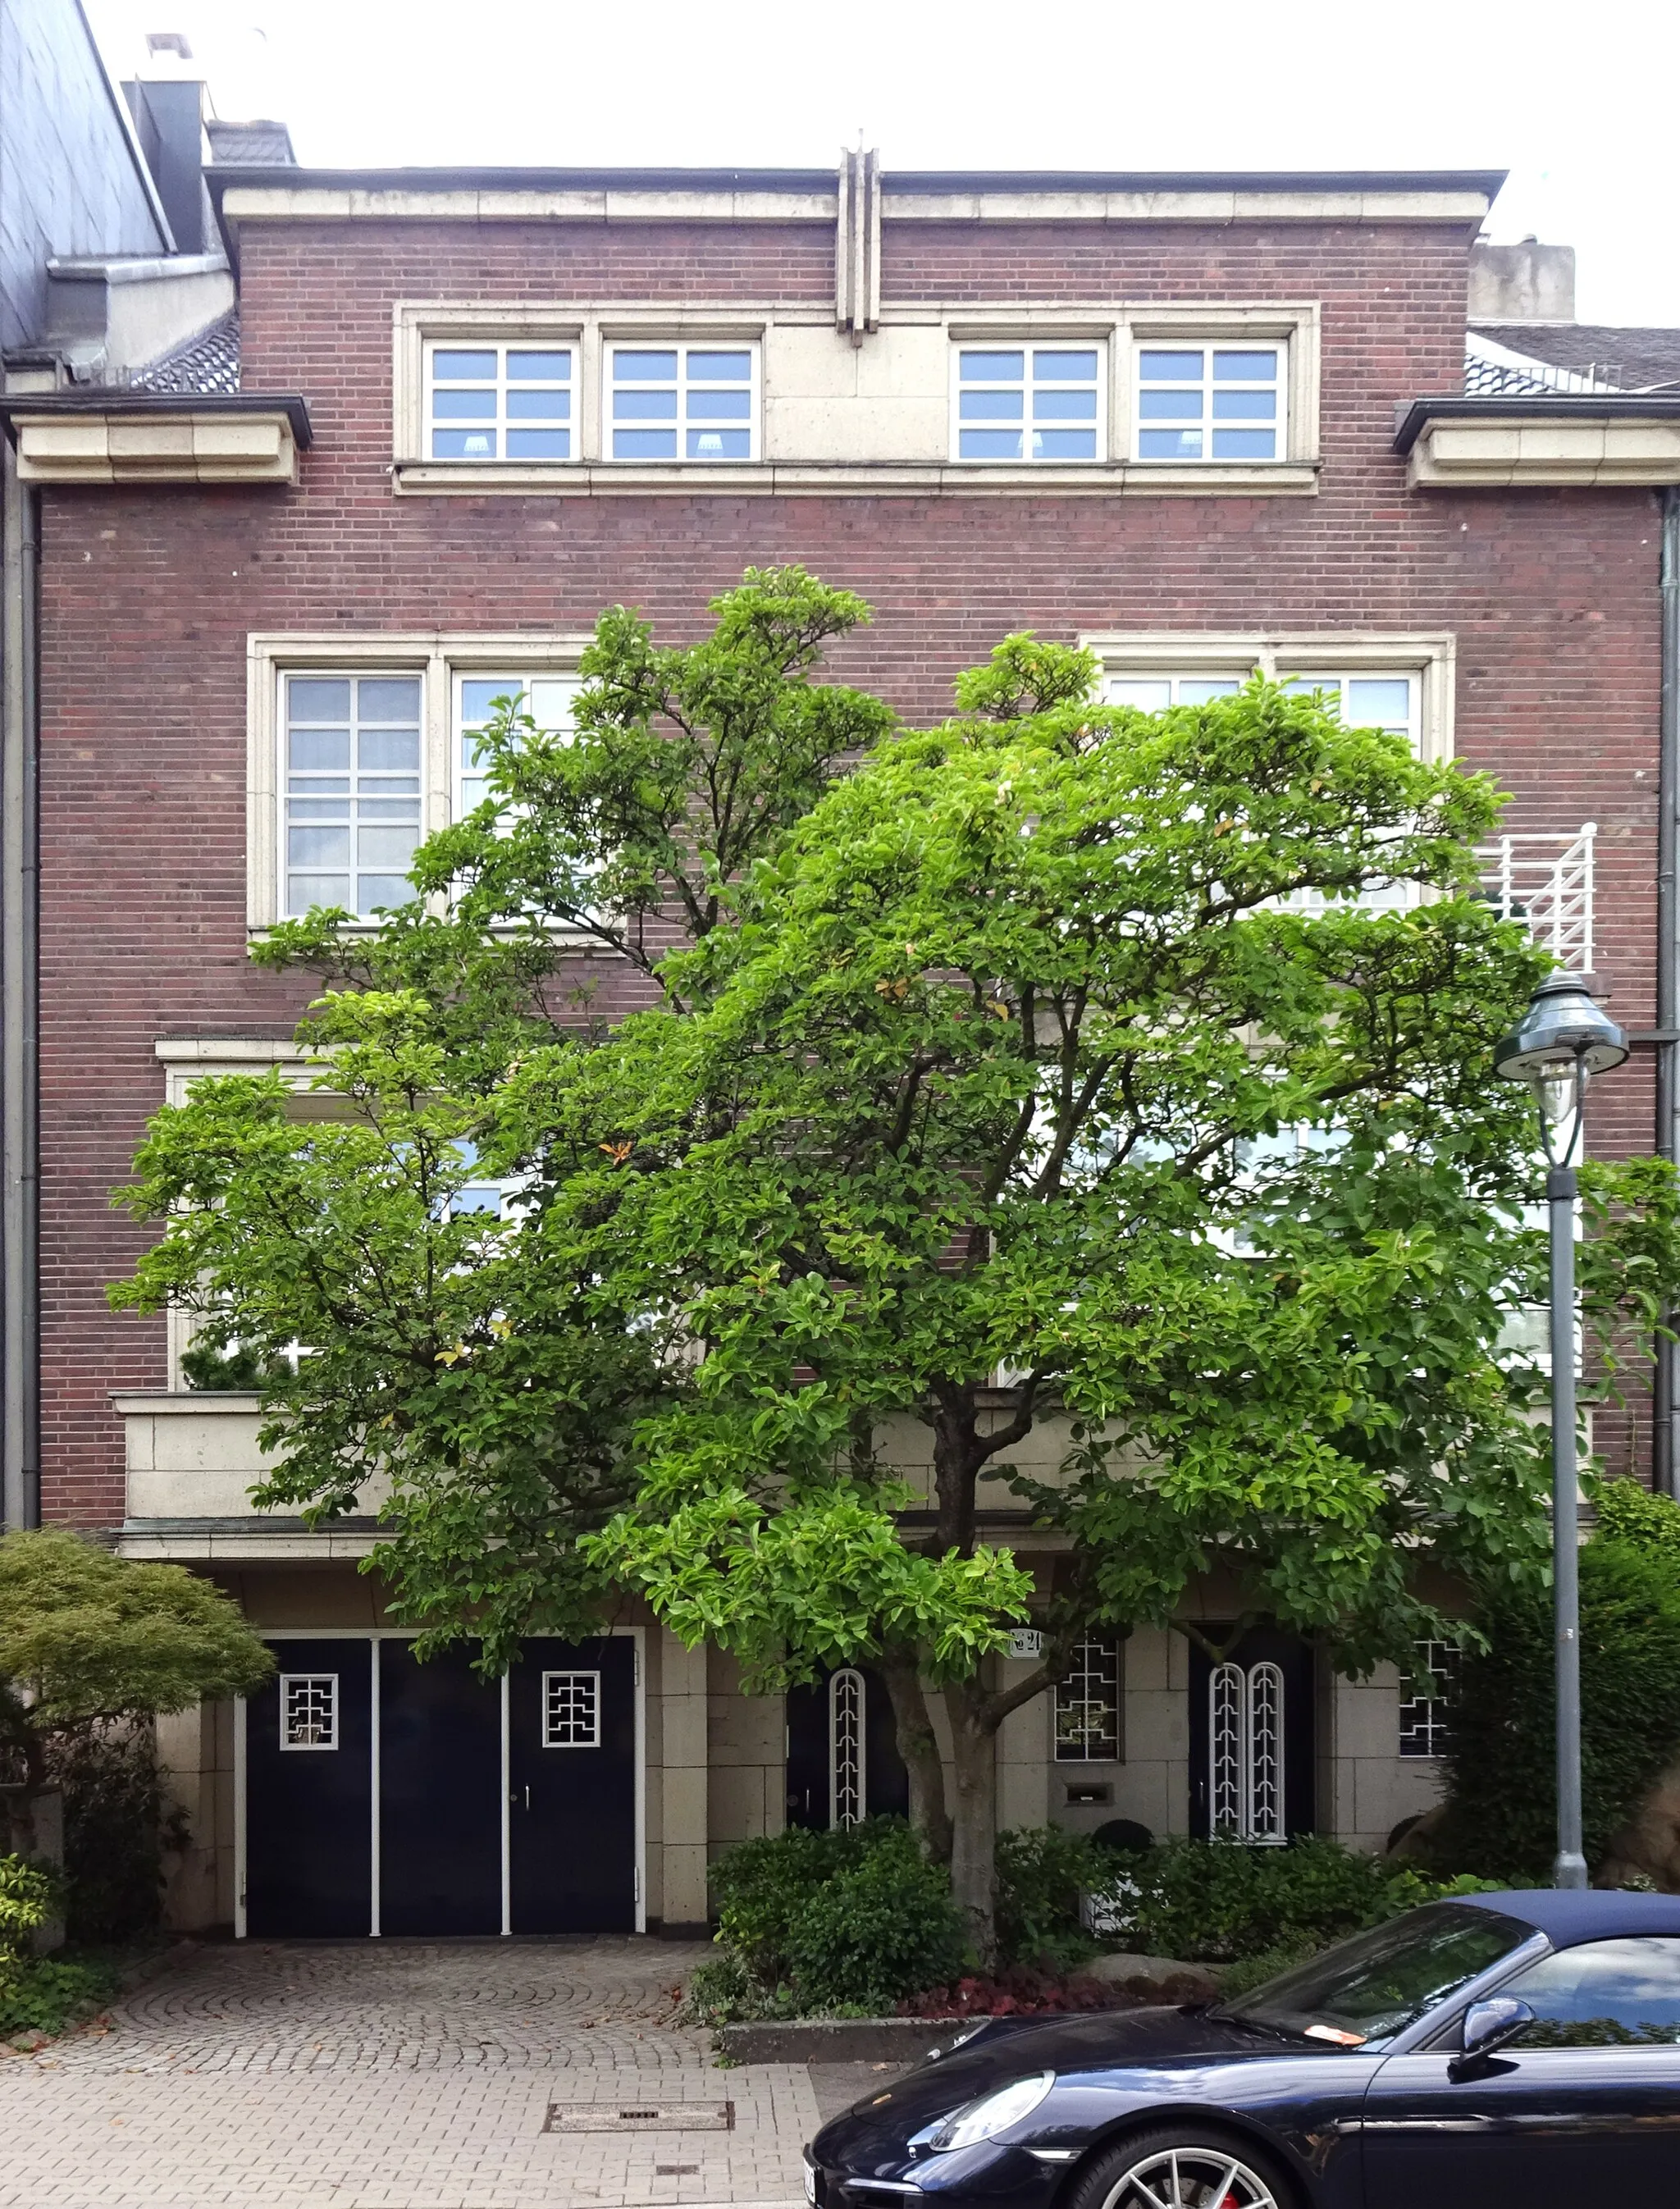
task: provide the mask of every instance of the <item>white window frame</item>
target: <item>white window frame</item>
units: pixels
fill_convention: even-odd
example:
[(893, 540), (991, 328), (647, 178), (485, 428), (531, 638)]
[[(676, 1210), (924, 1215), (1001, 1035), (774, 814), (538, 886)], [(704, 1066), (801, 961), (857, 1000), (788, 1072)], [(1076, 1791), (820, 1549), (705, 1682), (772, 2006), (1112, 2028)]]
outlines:
[[(565, 466), (576, 459), (580, 445), (581, 348), (578, 340), (569, 337), (531, 339), (494, 333), (474, 338), (428, 337), (423, 342), (425, 406), (422, 433), (425, 458), (464, 466), (493, 467), (504, 462)], [(437, 387), (435, 362), (438, 352), (489, 351), (496, 357), (496, 370), (490, 381), (495, 400), (495, 413), (485, 421), (495, 430), (498, 448), (492, 455), (434, 455), (434, 431), (471, 429), (472, 422), (439, 420), (434, 412)], [(565, 389), (568, 401), (565, 414), (539, 422), (522, 422), (509, 416), (507, 402), (510, 390)], [(509, 352), (539, 350), (567, 353), (569, 370), (563, 384), (559, 379), (511, 378), (508, 372)], [(509, 432), (523, 428), (551, 430), (564, 426), (568, 449), (564, 455), (512, 455), (507, 451)], [(479, 380), (449, 379), (445, 388), (477, 388)]]
[[(1115, 365), (1115, 447), (1142, 483), (1185, 490), (1219, 483), (1262, 485), (1281, 472), (1316, 465), (1320, 456), (1320, 312), (1316, 301), (1274, 305), (1219, 304), (1139, 308), (1129, 311), (1124, 328), (1125, 346)], [(1280, 450), (1274, 460), (1139, 460), (1137, 395), (1142, 350), (1222, 345), (1234, 347), (1276, 344), (1285, 353), (1280, 381)]]
[(1111, 679), (1245, 679), (1258, 672), (1274, 680), (1410, 677), (1413, 683), (1412, 713), (1416, 756), (1429, 764), (1442, 764), (1453, 759), (1456, 638), (1451, 634), (1347, 631), (1294, 634), (1213, 632), (1087, 633), (1079, 641), (1100, 661), (1104, 699)]
[[(601, 1743), (601, 1674), (599, 1669), (564, 1668), (544, 1670), (541, 1676), (540, 1744), (544, 1749), (560, 1751), (599, 1749)], [(551, 1695), (557, 1682), (569, 1686), (578, 1682), (587, 1682), (589, 1699), (589, 1730), (586, 1735), (562, 1740), (551, 1737), (556, 1715), (551, 1705)]]
[[(1129, 396), (1133, 414), (1132, 447), (1128, 458), (1140, 467), (1250, 466), (1269, 467), (1287, 464), (1291, 456), (1289, 410), (1290, 391), (1290, 347), (1286, 339), (1188, 336), (1175, 339), (1135, 340), (1132, 348), (1132, 387)], [(1247, 427), (1273, 431), (1275, 448), (1272, 454), (1234, 459), (1217, 454), (1211, 448), (1219, 424), (1213, 402), (1217, 388), (1212, 368), (1213, 356), (1221, 351), (1272, 352), (1276, 364), (1274, 375), (1262, 385), (1275, 394), (1275, 408), (1270, 421), (1251, 421)], [(1145, 419), (1142, 403), (1146, 390), (1174, 388), (1195, 389), (1201, 395), (1202, 410), (1193, 421), (1186, 416), (1177, 426), (1195, 430), (1204, 442), (1200, 456), (1148, 456), (1140, 449), (1147, 432), (1174, 427), (1172, 421)], [(1152, 352), (1193, 349), (1202, 355), (1202, 373), (1193, 385), (1190, 382), (1144, 381), (1144, 357)], [(1261, 379), (1255, 379), (1251, 388), (1262, 388)]]
[[(281, 1672), (279, 1676), (279, 1749), (284, 1753), (320, 1753), (337, 1751), (340, 1743), (340, 1682), (338, 1672), (327, 1673)], [(330, 1716), (325, 1738), (305, 1740), (291, 1738), (291, 1695), (292, 1689), (317, 1690), (324, 1685), (328, 1691), (328, 1707)]]
[[(418, 674), (421, 679), (420, 840), (454, 819), (458, 799), (455, 677), (483, 673), (526, 681), (544, 676), (573, 678), (592, 636), (577, 633), (366, 632), (338, 634), (251, 634), (247, 642), (247, 925), (258, 936), (274, 927), (284, 913), (284, 748), (283, 678), (289, 674)], [(346, 932), (372, 924), (356, 921)]]
[[(359, 808), (367, 801), (407, 804), (409, 793), (393, 790), (382, 798), (379, 789), (364, 794), (359, 788), (364, 776), (359, 742), (364, 725), (354, 686), (364, 681), (416, 681), (418, 688), (415, 722), (417, 742), (413, 820), (388, 825), (414, 828), (416, 847), (425, 833), (424, 681), (412, 668), (359, 665), (329, 670), (292, 666), (280, 671), (276, 700), (276, 738), (279, 752), (274, 767), (278, 794), (276, 901), (279, 913), (289, 912), (289, 831), (292, 826), (328, 825), (292, 821), (289, 805), (294, 794), (303, 803), (340, 804), (340, 800), (317, 793), (312, 798), (308, 787), (295, 794), (291, 791), (290, 735), (293, 722), (289, 703), (289, 688), (293, 680), (345, 682), (352, 687), (352, 703), (346, 719), (352, 736), (351, 753), (343, 778), (348, 794), (340, 801), (350, 842), (346, 866), (352, 896), (358, 875), (382, 870), (361, 868), (357, 862), (357, 840), (364, 826), (377, 828), (379, 822), (364, 820)], [(376, 924), (354, 905), (351, 907), (360, 925)], [(406, 889), (394, 897), (393, 903), (404, 903), (410, 893)], [(406, 724), (374, 724), (370, 727), (397, 726), (406, 731)], [(375, 769), (376, 778), (387, 771)]]
[[(762, 449), (763, 351), (759, 338), (687, 333), (669, 337), (642, 332), (602, 334), (600, 454), (605, 466), (681, 470), (690, 473), (759, 466)], [(748, 453), (744, 455), (690, 456), (685, 449), (689, 429), (705, 427), (688, 421), (687, 400), (690, 388), (739, 390), (738, 381), (689, 382), (689, 357), (695, 352), (746, 352), (749, 363)], [(676, 408), (671, 421), (677, 450), (671, 456), (617, 455), (613, 448), (617, 429), (655, 430), (665, 425), (652, 417), (641, 423), (615, 421), (614, 401), (619, 387), (615, 364), (618, 352), (672, 352), (677, 357), (673, 381), (641, 382), (628, 388), (672, 390)], [(718, 430), (738, 430), (738, 422), (719, 420)]]
[[(1087, 468), (1107, 462), (1109, 456), (1107, 430), (1111, 349), (1108, 334), (1070, 335), (1022, 329), (1005, 335), (973, 336), (952, 334), (949, 343), (949, 459), (953, 465), (966, 468)], [(1090, 458), (1033, 457), (1029, 448), (1033, 429), (1032, 395), (1039, 386), (1033, 372), (1033, 356), (1039, 352), (1092, 351), (1096, 354), (1096, 370), (1091, 384), (1046, 383), (1045, 388), (1092, 388), (1094, 394), (1093, 451)], [(978, 351), (1019, 352), (1024, 356), (1021, 384), (998, 386), (1022, 390), (1023, 411), (1021, 424), (1023, 449), (1020, 458), (965, 458), (961, 451), (963, 389), (979, 387), (964, 384), (962, 354)], [(1084, 424), (1070, 421), (1063, 426), (1084, 427)]]
[[(780, 497), (831, 494), (1143, 496), (1314, 496), (1319, 485), (1319, 314), (1316, 302), (1286, 299), (1177, 305), (1131, 304), (1112, 298), (883, 305), (876, 328), (860, 351), (835, 329), (832, 307), (816, 302), (710, 300), (656, 309), (643, 302), (575, 304), (400, 300), (393, 304), (393, 492), (398, 496), (692, 497), (701, 485), (721, 493)], [(1132, 461), (1136, 346), (1224, 340), (1277, 343), (1287, 349), (1286, 455), (1271, 461)], [(575, 450), (569, 460), (428, 459), (425, 346), (517, 342), (576, 347)], [(755, 354), (751, 460), (611, 460), (606, 348), (613, 343), (750, 347)], [(1095, 460), (960, 460), (954, 433), (954, 348), (977, 346), (1030, 347), (1083, 345), (1102, 350)]]
[[(491, 695), (522, 693), (528, 706), (531, 684), (544, 681), (565, 684), (574, 702), (582, 681), (575, 671), (557, 668), (489, 669), (456, 665), (451, 667), (451, 767), (450, 819), (459, 822), (481, 801), (467, 794), (468, 774), (465, 755), (465, 742), (467, 731), (464, 695), (466, 683), (485, 682), (504, 687)], [(545, 726), (542, 716), (532, 715), (539, 730)]]

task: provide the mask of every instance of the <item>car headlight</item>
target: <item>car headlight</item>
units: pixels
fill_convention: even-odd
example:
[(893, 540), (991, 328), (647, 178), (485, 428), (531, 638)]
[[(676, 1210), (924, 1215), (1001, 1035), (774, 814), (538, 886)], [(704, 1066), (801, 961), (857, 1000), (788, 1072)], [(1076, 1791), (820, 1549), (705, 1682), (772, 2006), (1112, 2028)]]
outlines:
[(930, 2137), (929, 2146), (940, 2152), (962, 2148), (991, 2139), (1028, 2116), (1044, 2100), (1055, 2083), (1056, 2073), (1045, 2072), (1020, 2079), (954, 2112)]

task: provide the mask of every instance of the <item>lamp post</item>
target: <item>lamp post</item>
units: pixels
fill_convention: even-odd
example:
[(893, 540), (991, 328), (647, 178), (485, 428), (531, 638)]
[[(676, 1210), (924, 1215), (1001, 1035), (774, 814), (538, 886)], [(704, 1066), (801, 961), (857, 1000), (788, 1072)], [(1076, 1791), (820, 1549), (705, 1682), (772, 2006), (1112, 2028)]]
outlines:
[(1557, 1888), (1586, 1888), (1588, 1871), (1582, 1851), (1578, 1559), (1579, 1526), (1575, 1319), (1575, 1212), (1585, 1092), (1592, 1078), (1622, 1063), (1629, 1055), (1625, 1033), (1596, 1005), (1581, 976), (1558, 972), (1538, 984), (1521, 1026), (1496, 1046), (1494, 1066), (1501, 1077), (1527, 1081), (1535, 1092), (1548, 1171), (1556, 1689), (1557, 1706), (1557, 1851), (1553, 1876)]

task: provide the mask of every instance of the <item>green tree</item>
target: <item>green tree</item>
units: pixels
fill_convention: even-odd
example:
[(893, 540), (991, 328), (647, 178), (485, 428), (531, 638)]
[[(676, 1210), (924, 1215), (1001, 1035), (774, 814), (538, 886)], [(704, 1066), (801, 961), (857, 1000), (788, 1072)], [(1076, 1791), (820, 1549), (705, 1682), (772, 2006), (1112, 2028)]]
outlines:
[[(603, 623), (574, 742), (503, 722), (492, 740), (491, 804), (421, 853), (415, 881), (448, 909), (410, 908), (367, 947), (340, 947), (329, 915), (282, 934), (272, 955), (310, 958), (335, 980), (314, 1026), (351, 1118), (298, 1128), (276, 1081), (208, 1084), (154, 1125), (131, 1202), (166, 1228), (123, 1300), (195, 1303), (226, 1342), (308, 1344), (295, 1378), (267, 1383), (269, 1438), (291, 1453), (267, 1492), (334, 1511), (375, 1475), (389, 1484), (384, 1565), (409, 1609), (443, 1633), (486, 1630), (488, 1663), (524, 1625), (577, 1616), (627, 1583), (682, 1637), (729, 1646), (766, 1683), (860, 1654), (878, 1658), (891, 1687), (918, 1822), (942, 1851), (978, 1948), (991, 1947), (993, 1739), (1005, 1716), (1051, 1684), (1081, 1631), (1169, 1619), (1196, 1574), (1221, 1564), (1242, 1610), (1320, 1635), (1354, 1670), (1439, 1626), (1418, 1586), (1424, 1562), (1532, 1582), (1545, 1572), (1543, 1377), (1506, 1339), (1540, 1257), (1516, 1207), (1535, 1181), (1526, 1099), (1490, 1078), (1490, 1044), (1522, 1006), (1545, 957), (1476, 899), (1471, 848), (1498, 812), (1492, 786), (1274, 686), (1155, 717), (1094, 706), (1088, 655), (1014, 637), (960, 686), (955, 719), (931, 732), (892, 733), (884, 707), (813, 681), (819, 647), (862, 611), (786, 576), (752, 579), (692, 663), (619, 615)], [(1594, 1171), (1586, 1287), (1594, 1324), (1647, 1318), (1676, 1278), (1671, 1178), (1652, 1164)], [(610, 1026), (565, 985), (553, 918), (608, 942), (658, 987), (657, 1002)], [(461, 1144), (521, 1189), (517, 1221), (457, 1219)], [(1029, 1614), (1049, 1631), (1045, 1663), (1004, 1692), (987, 1661)], [(1010, 1546), (1024, 1519), (1060, 1538), (1043, 1586)], [(930, 1699), (942, 1700), (954, 1745), (955, 1797), (948, 1804)], [(721, 828), (741, 786), (755, 790), (750, 834)], [(779, 605), (803, 609), (792, 654)]]
[(177, 1566), (123, 1560), (63, 1528), (47, 1528), (0, 1537), (0, 1749), (32, 1795), (48, 1782), (48, 1749), (101, 1729), (186, 1709), (203, 1700), (250, 1693), (272, 1670), (271, 1654), (220, 1591)]

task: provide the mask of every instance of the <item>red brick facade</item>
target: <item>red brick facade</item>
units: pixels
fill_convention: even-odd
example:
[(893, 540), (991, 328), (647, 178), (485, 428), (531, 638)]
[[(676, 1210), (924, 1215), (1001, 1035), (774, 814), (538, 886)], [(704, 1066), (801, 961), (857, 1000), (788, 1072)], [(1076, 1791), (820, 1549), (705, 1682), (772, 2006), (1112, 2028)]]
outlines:
[[(109, 1205), (163, 1086), (153, 1046), (164, 1034), (284, 1035), (302, 994), (245, 961), (246, 635), (252, 631), (586, 629), (605, 603), (639, 605), (666, 635), (688, 635), (745, 565), (798, 561), (873, 601), (877, 618), (838, 664), (919, 723), (947, 709), (953, 677), (1007, 631), (1376, 629), (1457, 635), (1456, 752), (1512, 792), (1511, 828), (1569, 831), (1599, 822), (1599, 969), (1614, 980), (1613, 1014), (1634, 1029), (1653, 1026), (1659, 666), (1657, 497), (1649, 491), (1415, 491), (1392, 447), (1397, 403), (1460, 388), (1470, 225), (960, 223), (887, 221), (882, 250), (887, 301), (1320, 301), (1322, 313), (1322, 485), (1316, 497), (433, 497), (395, 496), (392, 485), (392, 304), (395, 300), (833, 301), (834, 230), (825, 224), (266, 222), (243, 238), (244, 384), (306, 396), (316, 434), (295, 489), (57, 488), (43, 497), (41, 571), (43, 1400), (45, 1515), (101, 1527), (123, 1516), (123, 1435), (109, 1393), (166, 1383), (163, 1326), (110, 1315), (104, 1295), (143, 1240)], [(1600, 1092), (1595, 1142), (1619, 1153), (1652, 1146), (1649, 1051)], [(1645, 1411), (1599, 1430), (1623, 1463), (1642, 1470), (1649, 1440)]]

